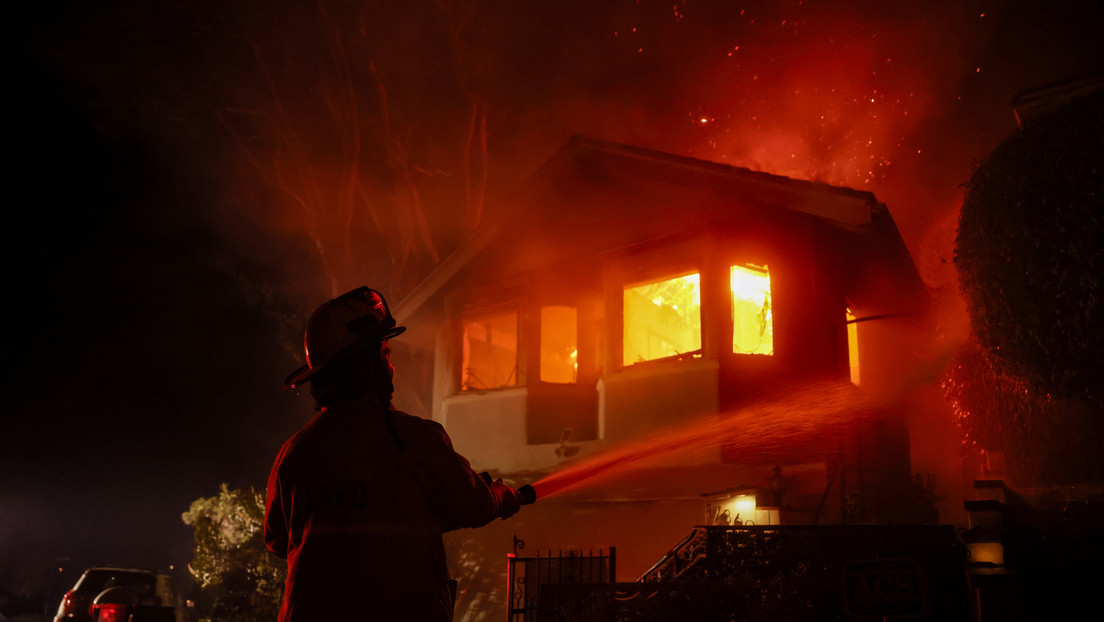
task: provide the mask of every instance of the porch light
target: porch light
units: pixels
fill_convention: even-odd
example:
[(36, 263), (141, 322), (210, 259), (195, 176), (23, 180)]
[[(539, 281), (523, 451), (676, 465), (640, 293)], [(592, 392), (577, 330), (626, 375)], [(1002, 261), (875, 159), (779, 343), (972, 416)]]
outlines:
[(969, 529), (961, 536), (969, 551), (971, 564), (987, 564), (1004, 565), (1004, 555), (1001, 535), (1003, 530), (1003, 503), (993, 499), (969, 500), (963, 502), (969, 518)]
[(737, 487), (713, 493), (707, 493), (703, 495), (707, 498), (705, 519), (707, 525), (731, 525), (756, 524), (756, 499), (753, 488), (745, 487)]
[(574, 429), (569, 427), (563, 430), (561, 434), (560, 445), (553, 451), (558, 458), (569, 458), (578, 454), (580, 447), (576, 445), (572, 445)]
[(966, 544), (969, 552), (970, 562), (974, 564), (983, 564), (1004, 565), (1004, 557), (1003, 546), (1001, 542), (970, 542)]
[(767, 478), (767, 489), (771, 496), (773, 506), (781, 507), (783, 503), (782, 499), (787, 487), (786, 479), (782, 474), (782, 468), (777, 465), (772, 470), (772, 475)]

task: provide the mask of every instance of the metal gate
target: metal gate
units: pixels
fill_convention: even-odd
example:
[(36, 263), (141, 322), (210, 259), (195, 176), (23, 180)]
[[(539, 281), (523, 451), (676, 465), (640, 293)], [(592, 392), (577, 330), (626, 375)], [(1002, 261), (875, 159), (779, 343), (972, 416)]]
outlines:
[(580, 551), (560, 551), (554, 556), (551, 550), (543, 557), (538, 550), (536, 557), (518, 557), (517, 551), (524, 548), (524, 542), (515, 538), (514, 553), (508, 554), (508, 622), (535, 622), (539, 620), (542, 587), (549, 585), (614, 583), (616, 579), (616, 547), (610, 547), (607, 555), (600, 549), (596, 556), (591, 550), (585, 555)]

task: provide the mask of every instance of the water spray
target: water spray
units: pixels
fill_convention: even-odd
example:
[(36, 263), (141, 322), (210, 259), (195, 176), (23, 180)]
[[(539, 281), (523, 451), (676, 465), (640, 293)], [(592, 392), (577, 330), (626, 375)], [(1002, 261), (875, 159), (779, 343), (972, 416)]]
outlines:
[[(944, 354), (935, 356), (899, 383), (876, 390), (860, 390), (847, 381), (824, 381), (792, 386), (775, 394), (731, 411), (702, 418), (692, 424), (684, 422), (662, 429), (601, 453), (592, 455), (517, 489), (519, 501), (523, 506), (589, 483), (661, 465), (664, 461), (723, 444), (730, 451), (755, 460), (792, 451), (794, 442), (812, 442), (823, 447), (838, 447), (860, 421), (889, 404), (896, 404), (914, 388), (928, 383), (947, 367)], [(885, 314), (859, 319), (865, 321), (902, 317), (909, 314)]]
[(936, 370), (946, 368), (944, 357), (937, 357), (899, 385), (876, 391), (861, 391), (849, 382), (825, 381), (791, 387), (773, 396), (728, 412), (702, 418), (690, 425), (682, 422), (572, 464), (533, 483), (533, 497), (546, 498), (576, 487), (630, 472), (657, 466), (667, 460), (724, 444), (731, 451), (751, 459), (791, 452), (794, 442), (813, 442), (822, 447), (837, 447), (859, 421), (887, 404), (898, 403), (903, 395), (913, 388), (929, 382)]

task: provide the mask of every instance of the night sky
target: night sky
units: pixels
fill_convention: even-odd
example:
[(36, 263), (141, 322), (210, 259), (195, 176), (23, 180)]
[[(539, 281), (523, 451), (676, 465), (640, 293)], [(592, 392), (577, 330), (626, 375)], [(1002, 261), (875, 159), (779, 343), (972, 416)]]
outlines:
[(974, 165), (1015, 128), (1009, 101), (1018, 90), (1104, 71), (1104, 9), (1100, 2), (762, 2), (640, 1), (236, 2), (70, 2), (18, 9), (6, 21), (8, 139), (5, 253), (7, 349), (0, 455), (0, 593), (43, 592), (59, 566), (64, 585), (94, 562), (180, 569), (190, 558), (191, 531), (179, 519), (193, 499), (216, 494), (220, 483), (262, 487), (279, 444), (311, 416), (311, 403), (279, 389), (279, 380), (300, 363), (301, 331), (314, 305), (359, 284), (374, 285), (396, 302), (481, 218), (574, 133), (772, 172), (871, 190), (888, 205), (942, 309), (959, 309), (951, 266), (955, 213)]

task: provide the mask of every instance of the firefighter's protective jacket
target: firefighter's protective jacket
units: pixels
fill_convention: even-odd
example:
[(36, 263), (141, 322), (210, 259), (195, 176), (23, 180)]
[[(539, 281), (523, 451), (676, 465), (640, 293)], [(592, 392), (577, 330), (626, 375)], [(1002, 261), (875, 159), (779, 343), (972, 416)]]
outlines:
[(471, 468), (467, 460), (454, 451), (450, 439), (440, 424), (388, 409), (372, 398), (365, 397), (326, 408), (283, 445), (268, 480), (264, 538), (270, 551), (287, 559), (288, 573), (279, 622), (315, 620), (451, 620), (453, 606), (441, 533), (462, 527), (476, 527), (517, 510), (512, 490), (500, 484), (488, 486)]

